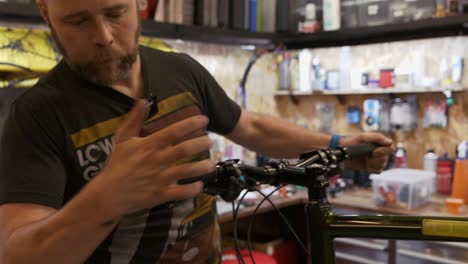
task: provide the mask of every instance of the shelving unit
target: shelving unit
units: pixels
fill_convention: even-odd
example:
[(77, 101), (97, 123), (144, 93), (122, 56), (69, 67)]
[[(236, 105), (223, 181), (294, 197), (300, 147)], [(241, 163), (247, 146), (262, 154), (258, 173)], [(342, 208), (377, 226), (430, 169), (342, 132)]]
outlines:
[[(278, 41), (282, 38), (282, 34), (270, 33), (262, 33), (233, 30), (228, 30), (219, 28), (198, 26), (193, 26), (165, 23), (160, 23), (149, 20), (142, 20), (142, 34), (146, 36), (171, 39), (178, 39), (226, 45), (250, 45), (264, 48), (273, 49)], [(11, 3), (6, 3), (0, 2), (0, 22), (15, 23), (28, 25), (29, 24), (45, 24), (36, 5), (31, 4)]]
[[(440, 93), (445, 91), (445, 88), (430, 89), (422, 88), (388, 88), (384, 89), (380, 88), (373, 88), (375, 89), (352, 90), (348, 89), (338, 90), (329, 90), (308, 92), (298, 91), (277, 91), (274, 96), (302, 96), (325, 95), (359, 95), (368, 94), (366, 95), (373, 94), (390, 94), (413, 93)], [(460, 87), (449, 88), (450, 91), (455, 92), (459, 92), (468, 91), (468, 88)]]
[(289, 49), (315, 48), (367, 44), (396, 41), (418, 39), (451, 36), (464, 35), (468, 35), (468, 15), (459, 15), (442, 18), (434, 18), (415, 21), (405, 23), (391, 24), (379, 26), (365, 27), (317, 33), (315, 34), (298, 34), (287, 37), (283, 39), (284, 45)]
[(152, 21), (144, 20), (142, 22), (142, 34), (146, 36), (173, 39), (177, 39), (227, 45), (248, 45), (270, 49), (274, 49), (277, 43), (281, 38), (281, 34), (271, 33), (261, 33), (233, 30), (228, 30), (219, 28), (198, 26), (192, 26), (176, 24), (162, 23)]
[[(366, 44), (374, 43), (447, 36), (468, 35), (468, 15), (458, 15), (442, 18), (427, 19), (411, 22), (341, 30), (308, 34), (278, 33), (262, 33), (214, 28), (210, 27), (181, 25), (165, 23), (159, 23), (152, 21), (143, 21), (142, 33), (147, 36), (174, 39), (179, 39), (219, 44), (240, 45), (251, 45), (271, 49), (281, 44), (290, 49), (312, 48), (338, 46)], [(44, 24), (37, 8), (34, 4), (8, 3), (0, 2), (0, 22), (28, 24)]]
[(5, 2), (0, 2), (0, 20), (4, 21), (13, 22), (17, 22), (30, 23), (37, 22), (44, 23), (42, 19), (39, 11), (36, 5), (32, 4), (13, 3)]

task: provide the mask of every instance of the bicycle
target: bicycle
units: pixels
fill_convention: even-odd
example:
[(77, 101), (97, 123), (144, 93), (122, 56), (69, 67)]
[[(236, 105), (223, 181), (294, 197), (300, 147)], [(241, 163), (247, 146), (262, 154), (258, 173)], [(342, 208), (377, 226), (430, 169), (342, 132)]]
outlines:
[[(302, 154), (296, 164), (290, 164), (286, 161), (276, 161), (264, 166), (258, 167), (239, 164), (237, 160), (228, 160), (217, 164), (215, 173), (192, 180), (203, 180), (205, 187), (204, 191), (209, 194), (218, 195), (226, 201), (231, 202), (237, 199), (243, 189), (254, 190), (253, 185), (260, 184), (267, 184), (277, 186), (284, 184), (292, 184), (307, 187), (308, 191), (308, 202), (306, 206), (308, 237), (308, 261), (317, 264), (335, 264), (335, 258), (334, 239), (339, 237), (387, 239), (392, 240), (411, 240), (468, 242), (468, 218), (448, 217), (375, 215), (370, 216), (360, 215), (334, 215), (331, 204), (327, 201), (327, 192), (328, 178), (340, 172), (340, 164), (345, 160), (370, 155), (376, 146), (372, 144), (360, 144), (346, 148), (318, 150)], [(243, 259), (238, 252), (239, 262), (243, 263)], [(235, 249), (239, 252), (238, 244)], [(268, 196), (264, 195), (266, 201)]]

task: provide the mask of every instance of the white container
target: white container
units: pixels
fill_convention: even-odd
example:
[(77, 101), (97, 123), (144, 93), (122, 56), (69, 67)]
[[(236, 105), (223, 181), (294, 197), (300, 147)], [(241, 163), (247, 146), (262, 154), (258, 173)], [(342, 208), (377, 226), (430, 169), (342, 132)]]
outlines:
[(464, 141), (458, 145), (457, 150), (457, 158), (460, 159), (468, 159), (468, 141)]
[(303, 49), (299, 54), (299, 91), (306, 92), (312, 91), (311, 90), (312, 85), (311, 81), (312, 59), (312, 54), (309, 49)]
[[(437, 172), (437, 164), (438, 156), (433, 150), (429, 150), (424, 156), (424, 170), (426, 171), (433, 172), (436, 176)], [(435, 177), (432, 185), (434, 192), (436, 189), (436, 182)]]
[(378, 175), (374, 174), (371, 175), (374, 198), (375, 204), (379, 206), (386, 206), (404, 209), (414, 209), (430, 202), (431, 197), (433, 193), (433, 183), (436, 173), (427, 171), (411, 169), (390, 169)]
[(344, 89), (349, 90), (351, 87), (351, 80), (352, 58), (351, 49), (349, 46), (345, 46), (341, 48), (340, 53), (340, 63), (339, 67), (340, 73), (340, 85), (339, 89)]
[(323, 25), (324, 31), (326, 31), (339, 30), (341, 25), (340, 1), (341, 0), (323, 0)]

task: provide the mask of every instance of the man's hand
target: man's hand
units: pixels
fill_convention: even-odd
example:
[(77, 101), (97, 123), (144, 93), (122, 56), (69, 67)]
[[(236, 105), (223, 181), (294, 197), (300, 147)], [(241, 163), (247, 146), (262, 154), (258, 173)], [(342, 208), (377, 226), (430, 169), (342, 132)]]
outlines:
[(339, 145), (345, 147), (361, 143), (374, 143), (380, 146), (374, 150), (371, 156), (366, 158), (349, 160), (345, 162), (346, 166), (352, 169), (359, 170), (365, 170), (371, 173), (381, 173), (384, 169), (388, 160), (388, 156), (394, 152), (394, 146), (392, 140), (379, 133), (363, 133), (356, 136), (351, 136), (342, 138)]
[(146, 101), (138, 100), (124, 122), (115, 134), (115, 145), (105, 167), (91, 182), (88, 191), (98, 194), (98, 201), (102, 202), (105, 208), (109, 208), (109, 216), (117, 218), (131, 211), (152, 207), (169, 201), (186, 199), (194, 197), (202, 191), (203, 184), (199, 182), (185, 185), (178, 185), (177, 180), (204, 175), (214, 170), (215, 166), (211, 161), (207, 160), (190, 163), (181, 164), (181, 160), (189, 159), (194, 155), (209, 150), (211, 143), (207, 136), (187, 139), (193, 132), (205, 129), (209, 120), (204, 116), (198, 116), (189, 118), (171, 125), (153, 134), (140, 138), (140, 132), (148, 113)]

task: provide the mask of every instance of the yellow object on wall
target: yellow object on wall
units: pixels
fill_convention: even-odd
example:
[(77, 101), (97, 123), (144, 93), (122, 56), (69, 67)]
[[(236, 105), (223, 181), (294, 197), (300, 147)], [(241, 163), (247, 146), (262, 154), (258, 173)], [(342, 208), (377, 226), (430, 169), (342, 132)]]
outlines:
[[(61, 56), (52, 39), (50, 32), (43, 30), (19, 28), (14, 28), (0, 27), (0, 73), (5, 73), (0, 76), (0, 88), (9, 87), (29, 87), (35, 84), (38, 79), (37, 77), (51, 70), (60, 60)], [(159, 39), (142, 36), (139, 42), (142, 45), (165, 51), (174, 51), (172, 48)]]
[(140, 45), (146, 46), (149, 47), (163, 51), (169, 52), (173, 52), (177, 50), (175, 50), (164, 42), (163, 40), (155, 38), (153, 38), (142, 36), (139, 41)]
[[(61, 55), (55, 47), (49, 32), (44, 30), (36, 30), (19, 28), (11, 29), (13, 28), (0, 27), (0, 71), (24, 71), (21, 67), (27, 68), (35, 72), (46, 72), (53, 68), (60, 59)], [(159, 39), (142, 36), (140, 39), (140, 44), (164, 51), (174, 51), (172, 48)]]
[(28, 79), (24, 80), (2, 80), (0, 77), (0, 88), (5, 88), (9, 87), (14, 88), (26, 88), (31, 87), (36, 84), (39, 79), (39, 78)]
[(28, 29), (11, 29), (13, 28), (0, 27), (0, 71), (15, 72), (23, 72), (29, 70), (40, 73), (46, 72), (56, 65), (60, 57), (59, 53), (54, 49), (50, 35), (47, 31)]

